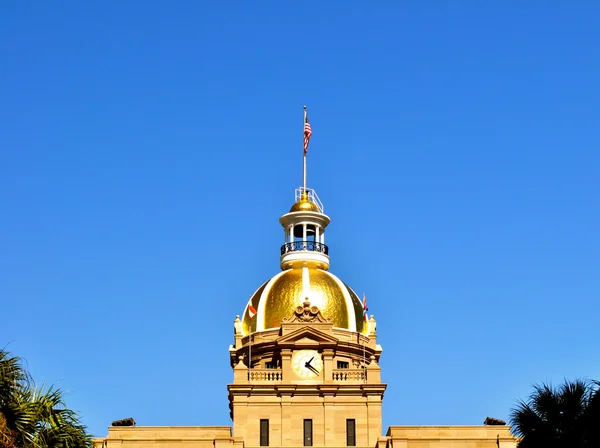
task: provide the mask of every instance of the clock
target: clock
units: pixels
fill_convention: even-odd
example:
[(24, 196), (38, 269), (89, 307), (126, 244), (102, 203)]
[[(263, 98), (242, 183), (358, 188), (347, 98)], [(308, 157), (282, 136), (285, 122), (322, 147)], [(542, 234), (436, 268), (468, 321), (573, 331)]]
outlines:
[(295, 352), (292, 358), (292, 369), (297, 376), (304, 379), (312, 379), (319, 376), (323, 367), (321, 356), (316, 350), (305, 349)]

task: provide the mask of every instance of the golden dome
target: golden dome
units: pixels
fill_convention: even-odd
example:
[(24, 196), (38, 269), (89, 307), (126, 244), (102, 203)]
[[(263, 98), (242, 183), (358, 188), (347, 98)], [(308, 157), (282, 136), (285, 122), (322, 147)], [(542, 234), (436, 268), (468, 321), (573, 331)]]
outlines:
[(315, 203), (303, 198), (297, 202), (291, 207), (290, 212), (307, 211), (320, 213), (320, 211), (319, 207)]
[(290, 212), (294, 212), (305, 211), (321, 213), (320, 209), (316, 203), (310, 200), (309, 195), (305, 190), (301, 194), (300, 199), (291, 207)]
[(243, 330), (245, 334), (257, 331), (280, 327), (283, 320), (292, 316), (296, 307), (302, 305), (307, 298), (311, 304), (317, 306), (325, 318), (331, 319), (335, 327), (356, 331), (366, 334), (369, 326), (364, 323), (362, 305), (356, 293), (338, 278), (329, 272), (317, 268), (301, 267), (283, 271), (259, 287), (250, 300), (251, 304), (256, 309), (257, 313), (251, 320), (247, 306), (244, 312), (243, 323)]

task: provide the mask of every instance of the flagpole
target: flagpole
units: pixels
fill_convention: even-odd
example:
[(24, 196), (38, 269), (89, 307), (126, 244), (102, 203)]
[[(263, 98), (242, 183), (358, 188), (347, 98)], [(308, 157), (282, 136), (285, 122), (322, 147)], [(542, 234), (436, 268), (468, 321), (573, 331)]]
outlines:
[(366, 352), (365, 345), (365, 341), (363, 338), (363, 376), (363, 380), (366, 384)]
[[(366, 384), (366, 356), (365, 341), (363, 338), (363, 380)], [(365, 313), (366, 295), (363, 293), (363, 328), (365, 324), (365, 320), (367, 320), (368, 322), (368, 317), (365, 319), (366, 316)]]
[[(307, 152), (308, 151), (304, 150), (303, 161), (303, 192), (306, 193), (307, 179)], [(303, 132), (304, 132), (306, 120), (307, 115), (306, 106), (304, 106)]]

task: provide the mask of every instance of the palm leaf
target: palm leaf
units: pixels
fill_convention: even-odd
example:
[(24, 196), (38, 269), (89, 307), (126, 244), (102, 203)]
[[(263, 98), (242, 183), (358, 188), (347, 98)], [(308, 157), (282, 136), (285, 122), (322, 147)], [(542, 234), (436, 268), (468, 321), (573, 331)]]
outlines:
[(24, 369), (19, 358), (10, 355), (5, 350), (0, 350), (0, 448), (85, 448), (92, 447), (91, 437), (75, 412), (66, 407), (62, 391), (54, 387), (36, 387), (28, 372)]

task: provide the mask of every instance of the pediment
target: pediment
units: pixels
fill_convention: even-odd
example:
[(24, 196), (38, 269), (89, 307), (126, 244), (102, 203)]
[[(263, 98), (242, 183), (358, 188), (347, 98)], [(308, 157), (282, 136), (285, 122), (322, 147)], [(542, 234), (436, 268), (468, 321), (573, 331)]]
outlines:
[(276, 345), (283, 347), (290, 347), (300, 345), (305, 345), (334, 346), (338, 344), (338, 339), (316, 328), (307, 325), (280, 337), (276, 341)]

